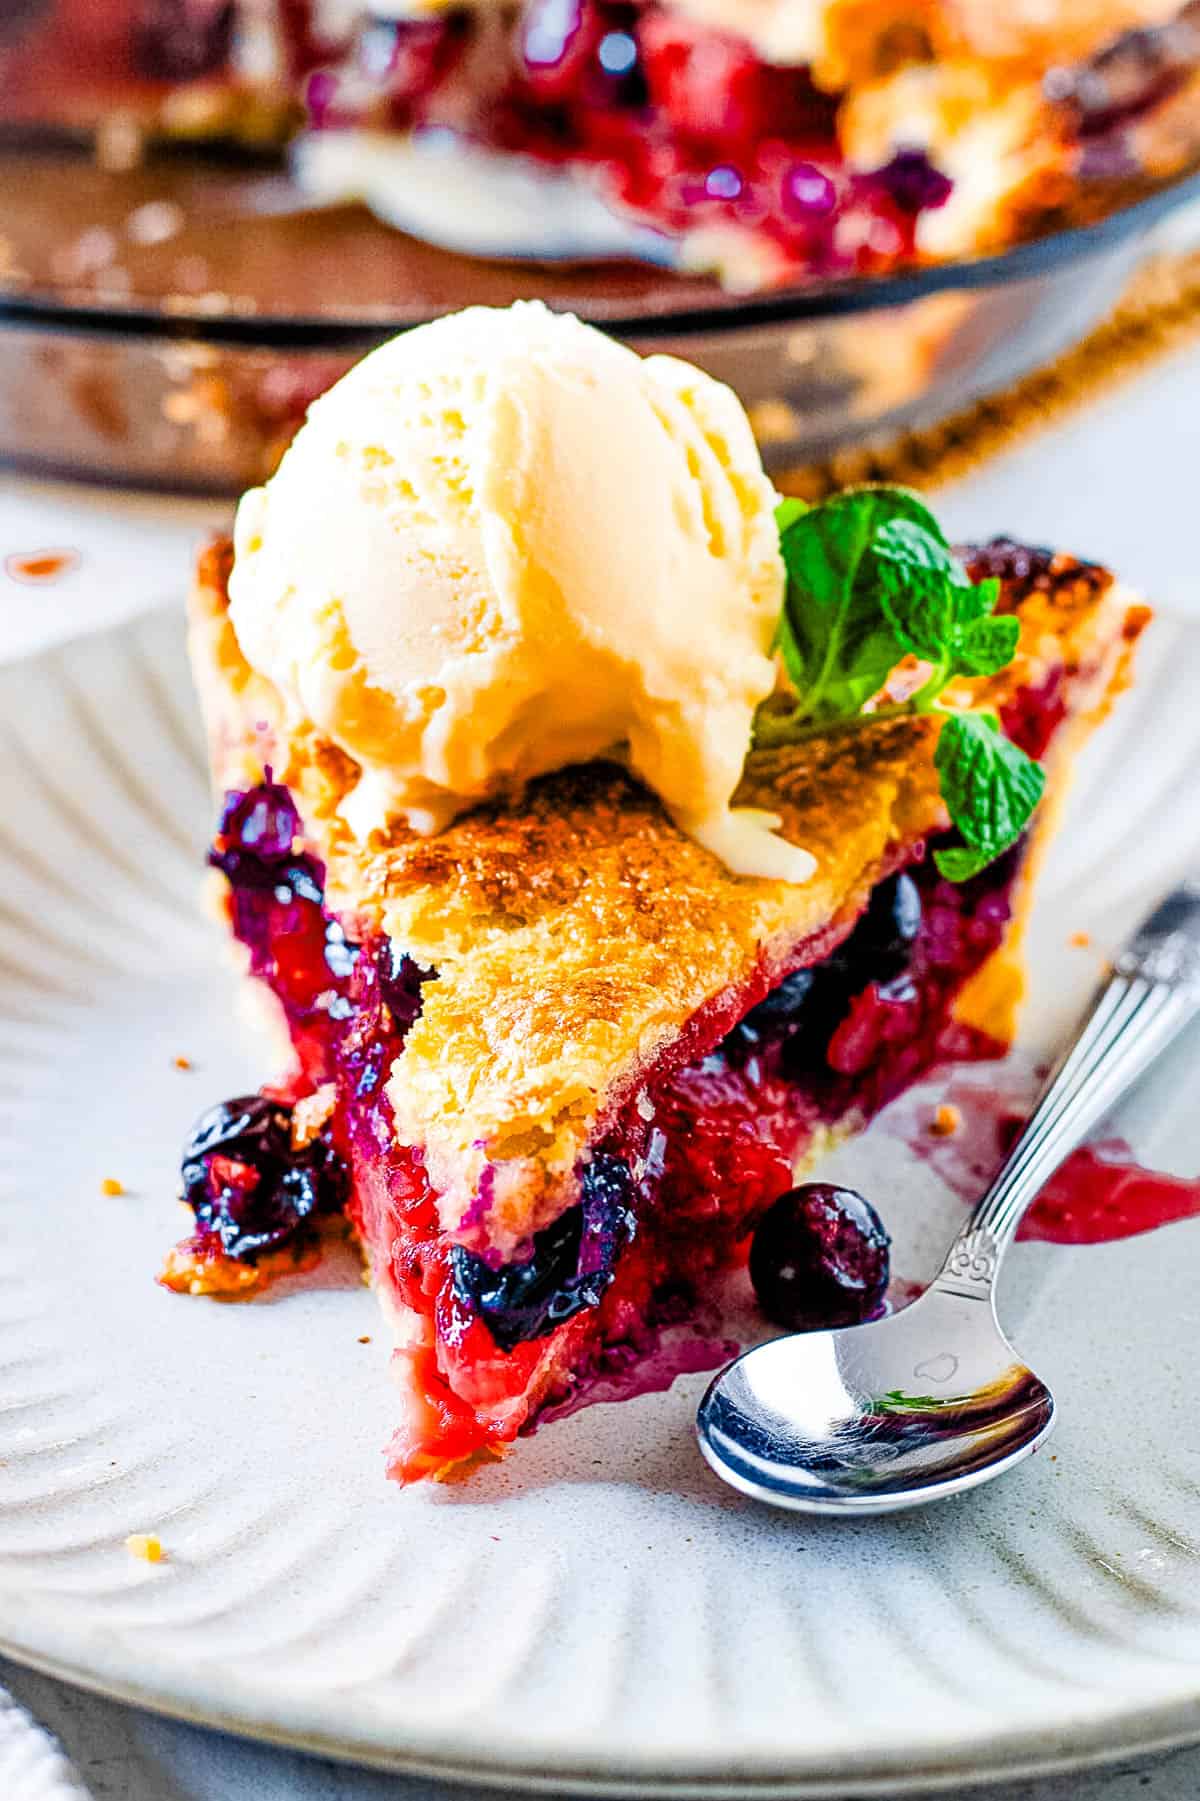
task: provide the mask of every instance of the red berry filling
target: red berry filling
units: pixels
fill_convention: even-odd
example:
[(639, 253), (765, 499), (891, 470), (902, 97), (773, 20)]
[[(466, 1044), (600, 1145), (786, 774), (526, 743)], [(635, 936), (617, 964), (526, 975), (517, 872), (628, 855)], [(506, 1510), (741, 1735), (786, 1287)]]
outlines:
[[(796, 958), (820, 957), (764, 994), (725, 994), (686, 1026), (676, 1064), (610, 1120), (581, 1174), (581, 1201), (534, 1239), (525, 1258), (500, 1266), (445, 1234), (418, 1148), (395, 1143), (385, 1083), (431, 977), (382, 938), (355, 945), (322, 907), (320, 863), (299, 847), (299, 822), (287, 791), (270, 782), (228, 799), (212, 859), (230, 877), (233, 927), (285, 1010), (300, 1063), (299, 1091), (333, 1081), (338, 1099), (321, 1139), (322, 1167), (350, 1170), (349, 1216), (373, 1254), (376, 1281), (421, 1323), (400, 1354), (418, 1401), (391, 1450), (394, 1472), (408, 1478), (516, 1435), (539, 1404), (567, 1399), (562, 1378), (615, 1351), (639, 1355), (659, 1322), (674, 1319), (713, 1273), (745, 1260), (754, 1223), (792, 1184), (792, 1165), (819, 1127), (870, 1114), (941, 1056), (988, 1053), (996, 1047), (949, 1022), (952, 996), (1001, 940), (1016, 856), (960, 888), (941, 881), (929, 857), (883, 883), (854, 931), (831, 952), (827, 941), (800, 948)], [(280, 1144), (272, 1140), (265, 1180), (241, 1131), (219, 1130), (209, 1146), (202, 1123), (189, 1150), (186, 1187), (202, 1228), (217, 1232), (226, 1256), (252, 1260), (287, 1237)], [(323, 1204), (308, 1151), (298, 1158), (303, 1207), (295, 1210), (296, 1230)]]
[(499, 150), (590, 167), (614, 200), (668, 234), (679, 235), (712, 226), (735, 226), (776, 247), (782, 271), (835, 275), (886, 268), (913, 254), (918, 216), (946, 201), (953, 185), (919, 150), (904, 150), (876, 171), (850, 170), (840, 154), (836, 125), (838, 98), (815, 88), (805, 67), (761, 63), (746, 41), (701, 27), (667, 9), (612, 0), (535, 0), (497, 43), (495, 21), (464, 10), (417, 21), (370, 21), (347, 59), (313, 75), (306, 90), (311, 124), (319, 128), (360, 125), (398, 130), (444, 125)]
[[(382, 1299), (398, 1304), (406, 1336), (399, 1353), (410, 1405), (390, 1452), (392, 1471), (406, 1480), (513, 1437), (542, 1409), (570, 1403), (582, 1375), (644, 1358), (659, 1326), (679, 1322), (714, 1274), (745, 1261), (753, 1228), (792, 1186), (794, 1165), (824, 1128), (861, 1123), (939, 1060), (993, 1054), (1001, 1047), (951, 1017), (958, 990), (1001, 944), (1021, 855), (1019, 847), (966, 885), (941, 879), (928, 846), (909, 847), (907, 865), (883, 877), (851, 931), (829, 928), (794, 949), (792, 970), (770, 988), (761, 974), (721, 994), (687, 1021), (667, 1060), (600, 1125), (579, 1173), (579, 1199), (506, 1264), (486, 1250), (487, 1170), (466, 1237), (445, 1232), (419, 1147), (396, 1142), (386, 1082), (435, 975), (380, 935), (360, 941), (323, 906), (324, 868), (306, 847), (293, 797), (268, 775), (261, 785), (228, 795), (210, 860), (229, 878), (232, 928), (284, 1010), (299, 1064), (289, 1087), (213, 1110), (198, 1125), (185, 1155), (185, 1188), (201, 1234), (227, 1258), (249, 1263), (306, 1231), (320, 1212), (343, 1207), (370, 1254)], [(1045, 747), (1065, 709), (1062, 675), (1020, 695), (1008, 711), (1009, 730), (1032, 752)], [(290, 1150), (288, 1102), (332, 1084), (333, 1099), (319, 1131)], [(981, 553), (1008, 575), (1013, 548), (998, 543)]]

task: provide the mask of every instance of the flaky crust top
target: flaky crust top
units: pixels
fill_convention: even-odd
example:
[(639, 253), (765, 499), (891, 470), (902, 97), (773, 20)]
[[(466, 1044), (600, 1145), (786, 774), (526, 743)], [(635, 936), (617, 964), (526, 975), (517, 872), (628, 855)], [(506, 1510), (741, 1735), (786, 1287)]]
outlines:
[[(685, 1023), (732, 989), (749, 1005), (788, 969), (833, 943), (854, 920), (878, 876), (918, 841), (947, 824), (932, 763), (938, 724), (931, 718), (903, 719), (750, 756), (738, 802), (779, 813), (784, 835), (815, 853), (818, 873), (803, 886), (736, 877), (671, 823), (654, 797), (611, 763), (596, 763), (543, 778), (516, 805), (481, 807), (431, 839), (398, 824), (359, 846), (335, 811), (358, 772), (347, 757), (309, 734), (290, 731), (277, 694), (245, 665), (227, 617), (228, 544), (221, 542), (203, 555), (192, 605), (191, 649), (210, 730), (214, 775), (219, 788), (259, 781), (266, 763), (294, 790), (315, 849), (327, 865), (327, 901), (356, 930), (380, 928), (419, 962), (439, 969), (388, 1083), (399, 1138), (421, 1146), (449, 1228), (463, 1216), (490, 1165), (492, 1237), (511, 1246), (562, 1209), (587, 1140), (654, 1068), (669, 1063)], [(1108, 690), (1130, 634), (1140, 626), (1105, 571), (1064, 558), (1042, 559), (1006, 585), (1005, 604), (1020, 610), (1022, 640), (1016, 663), (975, 691), (997, 706), (1063, 668), (1075, 684), (1073, 708), (1097, 705)]]

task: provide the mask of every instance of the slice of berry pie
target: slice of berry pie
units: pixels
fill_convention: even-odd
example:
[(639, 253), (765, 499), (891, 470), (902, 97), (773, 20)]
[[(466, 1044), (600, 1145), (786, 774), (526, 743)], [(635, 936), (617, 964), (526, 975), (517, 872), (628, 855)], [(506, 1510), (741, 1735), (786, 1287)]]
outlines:
[[(243, 1291), (313, 1250), (323, 1219), (349, 1219), (395, 1337), (402, 1412), (388, 1467), (406, 1481), (508, 1444), (543, 1411), (647, 1356), (721, 1273), (745, 1261), (752, 1228), (823, 1146), (852, 1131), (940, 1059), (997, 1053), (1008, 1040), (1021, 987), (1017, 949), (1037, 850), (1053, 818), (1038, 762), (1056, 793), (1079, 745), (1125, 680), (1130, 651), (1147, 617), (1100, 567), (1001, 540), (954, 556), (919, 500), (898, 490), (860, 490), (810, 510), (783, 502), (779, 624), (753, 625), (763, 649), (776, 639), (790, 681), (763, 700), (730, 817), (758, 823), (755, 851), (712, 848), (609, 691), (598, 631), (584, 689), (569, 687), (570, 656), (533, 705), (507, 664), (505, 720), (496, 724), (499, 688), (468, 696), (491, 774), (472, 795), (448, 749), (458, 667), (440, 580), (465, 581), (473, 658), (515, 547), (488, 508), (512, 500), (525, 586), (536, 563), (544, 671), (571, 607), (549, 582), (557, 482), (586, 473), (586, 455), (539, 388), (499, 462), (506, 481), (526, 454), (543, 477), (533, 500), (487, 490), (485, 452), (470, 436), (487, 396), (467, 370), (461, 434), (424, 443), (439, 348), (430, 340), (409, 447), (371, 431), (363, 492), (390, 523), (393, 487), (414, 540), (342, 535), (337, 467), (353, 456), (347, 426), (335, 407), (324, 509), (288, 512), (299, 462), (239, 517), (237, 562), (227, 541), (204, 553), (192, 601), (191, 645), (223, 807), (210, 859), (235, 938), (290, 1034), (292, 1070), (282, 1084), (205, 1114), (185, 1151), (184, 1188), (196, 1231), (170, 1258), (164, 1280), (192, 1293)], [(721, 499), (735, 493), (748, 530), (763, 498), (729, 416), (686, 442), (705, 496), (693, 545), (725, 566), (740, 527)], [(602, 498), (576, 526), (607, 578), (588, 618), (593, 626), (619, 573)], [(625, 676), (649, 684), (664, 609), (647, 564), (641, 638)], [(447, 493), (459, 522), (482, 511), (490, 600), (466, 537), (451, 554)], [(383, 615), (354, 610), (353, 597), (391, 554)], [(276, 532), (303, 538), (289, 573), (259, 564)], [(401, 640), (423, 679), (402, 695), (384, 643)], [(781, 847), (804, 847), (784, 872), (734, 872)], [(322, 586), (319, 532), (337, 539), (338, 591)], [(533, 765), (528, 750), (553, 705), (562, 734)], [(499, 345), (492, 371), (501, 415), (516, 387)], [(416, 689), (425, 708), (421, 791), (413, 779)], [(640, 423), (631, 398), (622, 475), (637, 466)], [(733, 623), (708, 654), (733, 666), (741, 643)], [(303, 634), (297, 597), (309, 582), (320, 599)], [(556, 419), (557, 466), (542, 461), (545, 418)], [(632, 360), (644, 386), (683, 378)], [(715, 629), (698, 599), (690, 625), (698, 642)], [(439, 642), (436, 684), (415, 635)], [(679, 554), (664, 573), (700, 587)], [(598, 692), (591, 738), (574, 728)], [(271, 588), (270, 633), (254, 608)], [(718, 441), (724, 472), (701, 469)], [(659, 394), (656, 417), (684, 430)], [(510, 655), (514, 615), (496, 627)]]

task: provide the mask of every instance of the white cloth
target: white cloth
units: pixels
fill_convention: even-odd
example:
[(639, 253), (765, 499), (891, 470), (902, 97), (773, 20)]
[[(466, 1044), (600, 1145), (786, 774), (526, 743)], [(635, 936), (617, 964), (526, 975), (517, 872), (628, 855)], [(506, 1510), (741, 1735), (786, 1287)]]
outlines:
[(0, 1793), (6, 1801), (89, 1801), (88, 1793), (56, 1743), (12, 1697), (0, 1690)]

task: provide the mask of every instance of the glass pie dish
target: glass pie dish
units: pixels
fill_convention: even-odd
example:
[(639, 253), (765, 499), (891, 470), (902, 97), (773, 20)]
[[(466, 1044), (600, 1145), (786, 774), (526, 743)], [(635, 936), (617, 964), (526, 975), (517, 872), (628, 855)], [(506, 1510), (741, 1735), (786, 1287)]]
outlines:
[(457, 307), (537, 296), (611, 331), (638, 348), (682, 355), (736, 388), (749, 410), (769, 466), (776, 472), (896, 430), (928, 426), (983, 395), (1000, 390), (1076, 342), (1113, 305), (1161, 222), (1200, 194), (1200, 169), (1192, 167), (1168, 183), (1138, 187), (1096, 222), (1059, 230), (992, 256), (735, 298), (712, 282), (629, 262), (590, 264), (485, 262), (437, 249), (384, 226), (357, 203), (312, 209), (273, 163), (192, 150), (163, 151), (134, 169), (108, 169), (63, 143), (8, 142), (0, 151), (0, 455), (24, 468), (194, 492), (235, 493), (268, 473), (313, 398), (384, 337)]

